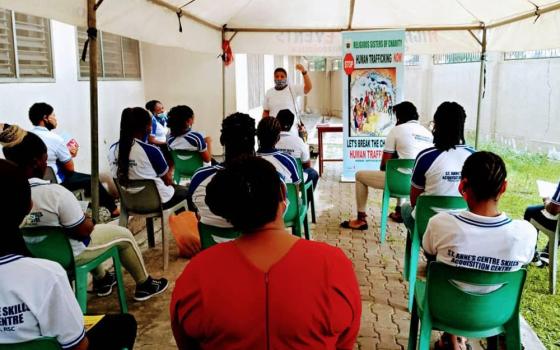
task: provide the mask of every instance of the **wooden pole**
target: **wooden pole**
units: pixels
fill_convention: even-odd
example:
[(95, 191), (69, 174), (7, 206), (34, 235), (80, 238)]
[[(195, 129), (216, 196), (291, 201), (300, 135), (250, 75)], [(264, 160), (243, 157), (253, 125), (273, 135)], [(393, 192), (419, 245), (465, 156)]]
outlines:
[[(98, 55), (97, 36), (89, 37), (89, 62), (90, 84), (90, 120), (91, 154), (91, 194), (92, 216), (94, 222), (99, 223), (99, 164), (98, 141), (98, 87), (97, 83), (98, 61)], [(95, 10), (96, 0), (88, 0), (87, 15), (87, 24), (88, 28), (96, 28), (96, 12)]]
[[(225, 61), (223, 55), (222, 58), (222, 63), (221, 67), (222, 73), (222, 118), (225, 119), (226, 115), (226, 92), (225, 71)], [(225, 26), (223, 26), (221, 32), (221, 36), (222, 42), (220, 43), (220, 47), (222, 47), (222, 44), (225, 39)], [(221, 55), (225, 54), (223, 51)]]

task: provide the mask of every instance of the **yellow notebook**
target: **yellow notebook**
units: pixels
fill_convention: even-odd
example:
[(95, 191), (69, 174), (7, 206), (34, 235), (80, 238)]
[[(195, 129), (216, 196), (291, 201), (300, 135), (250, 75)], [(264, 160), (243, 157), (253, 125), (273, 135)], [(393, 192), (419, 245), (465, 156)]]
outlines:
[(84, 321), (84, 325), (86, 332), (88, 331), (96, 325), (105, 315), (84, 315), (83, 317)]

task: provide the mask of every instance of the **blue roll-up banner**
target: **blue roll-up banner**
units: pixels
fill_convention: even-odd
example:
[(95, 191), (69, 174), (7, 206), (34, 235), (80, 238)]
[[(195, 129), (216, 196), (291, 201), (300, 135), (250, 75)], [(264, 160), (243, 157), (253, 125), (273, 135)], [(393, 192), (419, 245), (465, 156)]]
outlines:
[(360, 170), (378, 170), (379, 168), (386, 136), (396, 123), (396, 118), (393, 112), (393, 106), (402, 100), (405, 32), (404, 30), (389, 30), (385, 31), (346, 32), (342, 34), (345, 77), (343, 77), (343, 166), (342, 181), (354, 181), (356, 172)]

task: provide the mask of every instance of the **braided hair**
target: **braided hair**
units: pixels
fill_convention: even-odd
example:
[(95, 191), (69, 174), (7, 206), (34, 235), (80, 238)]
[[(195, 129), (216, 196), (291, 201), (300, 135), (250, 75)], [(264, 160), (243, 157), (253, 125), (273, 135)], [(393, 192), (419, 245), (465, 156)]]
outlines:
[(46, 163), (39, 167), (38, 160), (46, 158), (47, 148), (41, 138), (31, 132), (27, 132), (16, 125), (11, 125), (0, 133), (0, 143), (3, 147), (3, 151), (5, 158), (15, 163), (23, 170), (31, 170), (33, 176), (42, 178), (44, 175)]
[(179, 136), (185, 133), (185, 123), (194, 117), (194, 113), (192, 109), (185, 105), (179, 105), (174, 107), (169, 110), (168, 115), (167, 126), (169, 127), (171, 136)]
[(121, 119), (119, 144), (118, 149), (117, 172), (117, 176), (118, 180), (125, 184), (128, 180), (128, 178), (130, 159), (130, 154), (134, 139), (134, 134), (144, 133), (147, 137), (147, 132), (152, 120), (148, 111), (140, 107), (135, 107), (131, 108), (125, 108), (122, 113)]
[(466, 159), (462, 169), (461, 178), (465, 180), (464, 189), (470, 188), (477, 201), (482, 201), (490, 199), (496, 199), (500, 192), (507, 175), (506, 167), (504, 161), (497, 155), (491, 152), (481, 151), (471, 155)]
[(466, 118), (466, 114), (464, 108), (456, 102), (443, 102), (437, 109), (434, 115), (434, 126), (433, 128), (434, 144), (436, 148), (441, 150), (446, 151), (460, 144), (465, 144), (464, 131), (464, 126)]
[[(205, 201), (212, 212), (228, 220), (234, 228), (245, 233), (251, 233), (268, 223), (274, 221), (276, 217), (279, 203), (284, 200), (281, 188), (282, 184), (276, 170), (272, 164), (261, 158), (253, 156), (243, 156), (234, 160), (224, 169), (218, 171), (207, 186)], [(227, 198), (235, 198), (235, 200), (224, 200)]]
[(226, 117), (222, 122), (220, 142), (225, 148), (225, 162), (228, 163), (240, 156), (245, 155), (254, 155), (255, 141), (255, 120), (247, 114), (237, 112)]
[(11, 254), (18, 254), (26, 256), (32, 256), (27, 249), (19, 230), (19, 226), (31, 208), (31, 192), (29, 183), (22, 170), (15, 164), (7, 160), (0, 159), (0, 183), (3, 183), (2, 195), (0, 199), (0, 220), (2, 223), (2, 233), (0, 236), (0, 256)]
[(280, 123), (276, 118), (272, 117), (264, 117), (259, 123), (257, 129), (257, 136), (259, 143), (259, 149), (270, 149), (274, 148), (279, 139), (279, 136), (282, 129)]

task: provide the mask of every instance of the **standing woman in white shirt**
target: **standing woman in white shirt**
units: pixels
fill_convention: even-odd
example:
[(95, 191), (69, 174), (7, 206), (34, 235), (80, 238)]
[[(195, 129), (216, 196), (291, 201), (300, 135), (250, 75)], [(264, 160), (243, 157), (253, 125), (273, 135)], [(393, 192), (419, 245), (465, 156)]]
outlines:
[(288, 109), (296, 116), (296, 120), (294, 123), (290, 132), (297, 136), (298, 134), (297, 126), (299, 122), (297, 118), (299, 114), (298, 102), (298, 98), (302, 97), (311, 91), (312, 85), (310, 77), (302, 64), (296, 64), (296, 70), (300, 71), (303, 77), (304, 84), (293, 85), (288, 83), (287, 73), (285, 69), (280, 67), (275, 69), (274, 74), (274, 79), (275, 87), (268, 90), (265, 95), (263, 106), (263, 112), (262, 117), (275, 117), (280, 110)]

